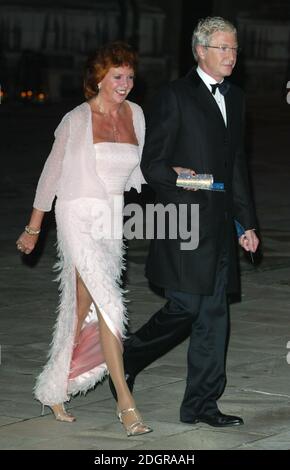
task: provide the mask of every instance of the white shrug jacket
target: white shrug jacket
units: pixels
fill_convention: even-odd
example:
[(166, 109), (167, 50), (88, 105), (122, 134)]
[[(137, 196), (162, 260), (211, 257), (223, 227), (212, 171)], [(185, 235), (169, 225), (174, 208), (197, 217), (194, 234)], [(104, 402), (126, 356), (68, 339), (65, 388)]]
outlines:
[[(50, 211), (55, 196), (63, 200), (71, 200), (84, 197), (107, 199), (108, 195), (105, 186), (97, 175), (95, 161), (95, 151), (93, 143), (92, 118), (90, 104), (84, 102), (65, 115), (55, 131), (55, 140), (51, 151), (46, 161), (38, 183), (33, 207), (42, 211)], [(134, 130), (139, 144), (139, 152), (140, 160), (144, 143), (145, 123), (143, 112), (140, 106), (127, 100), (132, 112)], [(141, 191), (141, 184), (145, 182), (140, 169), (140, 164), (132, 172), (125, 187), (126, 192), (133, 187), (139, 192)]]

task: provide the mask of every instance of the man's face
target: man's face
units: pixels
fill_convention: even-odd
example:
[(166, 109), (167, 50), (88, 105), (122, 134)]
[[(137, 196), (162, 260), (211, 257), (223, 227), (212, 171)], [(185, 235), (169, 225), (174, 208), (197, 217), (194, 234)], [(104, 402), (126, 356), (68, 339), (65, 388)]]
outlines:
[(199, 58), (198, 62), (200, 67), (209, 75), (219, 82), (226, 76), (230, 76), (236, 63), (237, 53), (237, 39), (235, 33), (218, 31), (212, 34), (211, 38), (208, 45), (213, 47), (209, 47), (198, 45), (197, 47), (197, 51)]

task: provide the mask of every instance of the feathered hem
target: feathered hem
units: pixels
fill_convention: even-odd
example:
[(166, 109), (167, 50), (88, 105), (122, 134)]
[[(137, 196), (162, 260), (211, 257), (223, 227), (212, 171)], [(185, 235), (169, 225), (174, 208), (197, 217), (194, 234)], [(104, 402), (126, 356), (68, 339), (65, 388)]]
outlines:
[(107, 365), (105, 363), (74, 379), (70, 379), (68, 385), (68, 394), (74, 396), (80, 393), (85, 395), (89, 390), (95, 387), (97, 383), (104, 381), (104, 380), (108, 374)]
[[(122, 269), (124, 269), (123, 256), (124, 249), (122, 240), (95, 240), (88, 226), (84, 222), (84, 216), (89, 222), (88, 207), (82, 200), (75, 201), (56, 203), (57, 237), (58, 261), (54, 268), (60, 272), (56, 280), (59, 281), (60, 299), (58, 310), (58, 317), (55, 325), (48, 362), (37, 379), (34, 391), (35, 397), (44, 404), (51, 405), (68, 401), (71, 395), (85, 393), (99, 382), (103, 380), (108, 373), (100, 345), (97, 314), (95, 305), (102, 315), (112, 333), (118, 338), (121, 345), (126, 333), (127, 316), (123, 298), (124, 291), (119, 287), (119, 281)], [(80, 275), (94, 302), (84, 323), (80, 338), (80, 344), (74, 345), (74, 338), (77, 324), (76, 301), (76, 270)], [(82, 229), (86, 226), (86, 232)]]

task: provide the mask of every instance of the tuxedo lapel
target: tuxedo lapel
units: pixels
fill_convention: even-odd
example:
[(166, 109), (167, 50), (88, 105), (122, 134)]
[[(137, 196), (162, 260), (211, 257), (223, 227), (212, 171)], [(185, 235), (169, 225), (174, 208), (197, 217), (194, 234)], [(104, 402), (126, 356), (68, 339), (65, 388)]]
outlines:
[(224, 130), (226, 127), (222, 114), (217, 103), (216, 102), (214, 97), (195, 70), (193, 68), (187, 75), (186, 77), (190, 86), (191, 93), (204, 109), (207, 114), (210, 113), (213, 119), (218, 121), (222, 126)]
[(227, 126), (229, 132), (233, 124), (234, 111), (233, 94), (231, 88), (225, 96), (225, 100), (227, 119)]

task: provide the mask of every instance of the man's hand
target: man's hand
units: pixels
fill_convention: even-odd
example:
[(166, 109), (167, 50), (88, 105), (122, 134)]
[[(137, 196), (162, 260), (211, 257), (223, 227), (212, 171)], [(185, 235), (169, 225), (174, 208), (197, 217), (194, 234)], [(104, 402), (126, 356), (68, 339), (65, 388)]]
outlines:
[(239, 243), (245, 251), (255, 253), (257, 249), (259, 244), (259, 240), (254, 230), (246, 230), (244, 234), (239, 238)]
[[(182, 172), (183, 173), (189, 174), (193, 176), (197, 174), (196, 173), (194, 170), (186, 168), (180, 167), (172, 167), (172, 168), (179, 176)], [(182, 188), (188, 191), (197, 191), (196, 189), (188, 187), (186, 187)]]
[(179, 175), (182, 173), (184, 173), (191, 174), (192, 176), (196, 175), (195, 171), (191, 169), (180, 167), (172, 167), (175, 172)]

